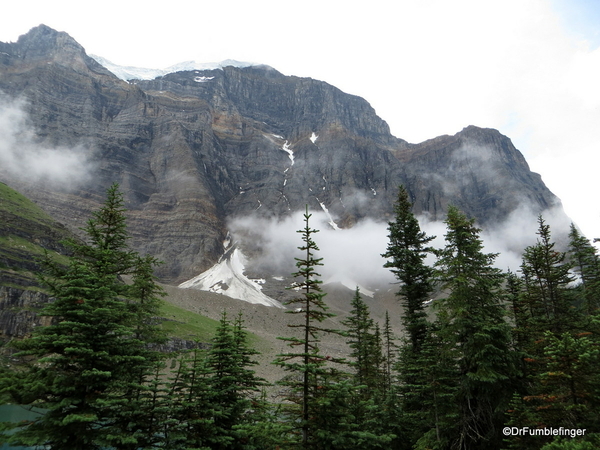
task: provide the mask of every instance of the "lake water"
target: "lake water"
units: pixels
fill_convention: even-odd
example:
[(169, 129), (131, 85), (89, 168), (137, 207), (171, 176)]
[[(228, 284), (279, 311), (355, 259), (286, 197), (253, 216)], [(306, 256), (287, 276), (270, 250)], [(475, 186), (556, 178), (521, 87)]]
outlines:
[[(38, 413), (30, 411), (22, 406), (16, 405), (0, 405), (0, 422), (19, 422), (17, 421), (32, 419), (38, 416)], [(3, 444), (0, 448), (0, 450), (19, 450), (34, 449), (34, 447), (10, 446), (7, 444)]]

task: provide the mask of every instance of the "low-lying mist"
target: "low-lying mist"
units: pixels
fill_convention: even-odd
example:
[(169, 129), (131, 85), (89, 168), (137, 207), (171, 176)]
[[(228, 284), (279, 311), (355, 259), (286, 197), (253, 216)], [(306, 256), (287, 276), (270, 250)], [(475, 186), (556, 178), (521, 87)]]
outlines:
[(58, 147), (49, 147), (37, 141), (35, 131), (25, 110), (25, 101), (12, 99), (0, 92), (0, 173), (4, 173), (9, 176), (34, 182), (39, 181), (52, 184), (58, 187), (68, 188), (76, 186), (90, 176), (92, 166), (87, 156), (87, 151), (83, 146), (74, 148)]
[[(344, 282), (353, 285), (370, 286), (393, 282), (394, 278), (388, 270), (383, 268), (384, 260), (381, 255), (387, 248), (387, 224), (376, 222), (372, 220), (363, 220), (351, 228), (334, 230), (329, 223), (330, 217), (322, 211), (313, 212), (309, 224), (311, 228), (319, 230), (313, 237), (320, 250), (314, 255), (323, 259), (323, 265), (317, 269), (324, 282)], [(304, 227), (303, 212), (296, 212), (290, 216), (280, 219), (268, 219), (261, 217), (246, 217), (233, 219), (228, 226), (235, 240), (240, 242), (251, 258), (251, 264), (254, 269), (281, 276), (286, 276), (296, 271), (295, 260), (304, 256), (297, 247), (303, 245), (301, 233), (296, 232)]]
[[(388, 243), (388, 224), (370, 219), (362, 220), (350, 229), (334, 230), (329, 223), (330, 218), (321, 211), (311, 212), (310, 227), (320, 231), (312, 236), (320, 249), (315, 256), (322, 258), (323, 266), (317, 268), (324, 282), (341, 282), (350, 287), (357, 285), (369, 289), (394, 283), (395, 279), (389, 270), (383, 267), (385, 261), (381, 254), (386, 251)], [(304, 227), (303, 212), (296, 212), (290, 216), (280, 219), (251, 216), (237, 218), (230, 221), (229, 228), (234, 239), (241, 244), (251, 260), (250, 265), (255, 272), (263, 272), (277, 276), (286, 276), (295, 271), (295, 259), (304, 256), (297, 247), (302, 245), (301, 234), (296, 231)], [(499, 254), (494, 265), (502, 270), (518, 271), (521, 263), (521, 255), (526, 246), (536, 244), (539, 215), (523, 202), (506, 220), (482, 231), (481, 236), (484, 243), (484, 252)], [(542, 215), (551, 228), (553, 239), (559, 243), (565, 243), (570, 223), (559, 205)], [(439, 221), (431, 221), (425, 216), (419, 216), (419, 221), (423, 232), (437, 237), (430, 244), (435, 248), (443, 248), (445, 244), (446, 225)], [(434, 264), (434, 256), (427, 260), (427, 264)]]

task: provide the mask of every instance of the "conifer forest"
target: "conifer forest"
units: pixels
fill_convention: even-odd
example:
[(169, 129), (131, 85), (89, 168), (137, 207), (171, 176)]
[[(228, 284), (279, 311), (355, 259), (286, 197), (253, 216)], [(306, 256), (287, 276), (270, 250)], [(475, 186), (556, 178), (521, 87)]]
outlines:
[[(520, 270), (507, 274), (493, 265), (498, 254), (485, 253), (479, 227), (456, 207), (448, 208), (444, 248), (432, 248), (430, 237), (413, 214), (409, 191), (399, 187), (394, 219), (388, 226), (388, 246), (380, 261), (397, 279), (397, 299), (405, 311), (400, 319), (387, 316), (383, 326), (373, 319), (358, 287), (351, 299), (351, 311), (338, 330), (324, 325), (331, 316), (318, 268), (328, 263), (319, 257), (318, 236), (307, 207), (298, 237), (299, 256), (296, 260), (296, 296), (286, 304), (287, 312), (298, 320), (289, 323), (294, 337), (281, 337), (285, 350), (271, 362), (286, 374), (274, 386), (256, 375), (256, 355), (241, 315), (230, 317), (224, 312), (210, 344), (170, 355), (158, 350), (166, 338), (156, 318), (165, 294), (152, 273), (160, 261), (129, 248), (123, 197), (115, 183), (107, 192), (105, 203), (86, 223), (84, 240), (71, 239), (66, 243), (71, 252), (67, 265), (45, 256), (41, 280), (52, 299), (42, 312), (50, 324), (36, 328), (30, 337), (14, 343), (18, 364), (2, 367), (0, 378), (2, 402), (21, 405), (37, 412), (35, 418), (17, 423), (1, 423), (3, 440), (13, 445), (56, 450), (227, 449), (252, 450), (282, 449), (519, 450), (588, 450), (600, 448), (600, 260), (594, 245), (572, 224), (566, 248), (559, 250), (549, 225), (539, 216), (536, 243), (523, 249)], [(321, 337), (332, 332), (344, 338), (348, 349), (346, 359), (328, 356), (320, 347)], [(402, 321), (403, 336), (395, 336), (389, 321)], [(275, 402), (266, 392), (277, 392)]]

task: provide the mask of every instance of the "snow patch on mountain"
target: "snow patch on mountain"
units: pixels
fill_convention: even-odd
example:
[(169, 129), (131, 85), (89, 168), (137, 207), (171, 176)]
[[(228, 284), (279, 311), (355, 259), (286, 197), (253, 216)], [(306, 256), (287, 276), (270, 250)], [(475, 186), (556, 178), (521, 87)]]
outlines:
[(338, 283), (347, 288), (354, 291), (358, 288), (361, 295), (373, 298), (375, 294), (375, 291), (370, 290), (346, 276), (338, 273), (330, 277), (324, 281), (323, 285)]
[(180, 288), (189, 288), (212, 292), (224, 295), (232, 298), (242, 300), (254, 304), (259, 304), (273, 307), (284, 308), (279, 302), (267, 296), (261, 292), (262, 285), (266, 280), (254, 280), (250, 279), (244, 275), (245, 270), (246, 258), (238, 248), (234, 247), (227, 252), (216, 265), (199, 275), (179, 285)]
[[(113, 63), (105, 58), (95, 55), (89, 55), (91, 57), (119, 78), (126, 81), (137, 79), (142, 80), (152, 80), (158, 77), (171, 73), (183, 71), (200, 71), (221, 69), (230, 66), (241, 68), (255, 66), (257, 64), (228, 59), (220, 62), (204, 63), (196, 61), (187, 61), (173, 65), (163, 69), (154, 69), (129, 66), (122, 66)], [(196, 77), (194, 80), (198, 82), (205, 82), (210, 81), (213, 77)]]
[(291, 150), (290, 145), (287, 140), (286, 140), (284, 144), (283, 145), (282, 150), (289, 154), (288, 155), (291, 161), (291, 164), (293, 167), (294, 163), (294, 153), (292, 149)]
[[(320, 201), (318, 197), (315, 197), (316, 199), (319, 203), (322, 209), (327, 216), (329, 220), (328, 221), (329, 225), (331, 226), (333, 230), (340, 230), (339, 226), (337, 224), (333, 219), (333, 218), (329, 212), (328, 208), (326, 207), (324, 203)], [(311, 191), (312, 193), (312, 188)]]

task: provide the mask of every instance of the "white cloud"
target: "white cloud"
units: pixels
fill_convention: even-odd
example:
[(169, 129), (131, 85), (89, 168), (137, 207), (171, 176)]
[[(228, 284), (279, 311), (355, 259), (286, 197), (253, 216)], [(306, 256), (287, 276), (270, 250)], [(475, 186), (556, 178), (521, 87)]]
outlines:
[[(320, 231), (312, 236), (321, 250), (314, 255), (323, 259), (323, 266), (316, 268), (324, 282), (341, 282), (350, 287), (360, 285), (362, 291), (388, 285), (396, 281), (389, 269), (382, 267), (386, 260), (380, 255), (386, 251), (388, 243), (388, 224), (371, 220), (362, 220), (350, 229), (333, 230), (329, 224), (329, 217), (321, 211), (312, 213), (309, 226)], [(295, 259), (304, 255), (296, 248), (302, 244), (301, 237), (297, 230), (304, 228), (303, 213), (297, 212), (283, 219), (248, 216), (230, 220), (229, 227), (235, 240), (241, 243), (251, 261), (251, 267), (263, 276), (267, 273), (276, 276), (287, 276), (296, 271)], [(537, 239), (538, 213), (523, 200), (519, 207), (503, 221), (481, 232), (480, 236), (484, 244), (484, 253), (500, 253), (495, 262), (496, 268), (517, 272), (521, 264), (521, 254), (527, 246), (535, 244)], [(570, 225), (559, 208), (544, 211), (543, 218), (551, 227), (554, 242), (565, 244)], [(418, 217), (421, 228), (427, 235), (436, 237), (431, 244), (434, 248), (443, 248), (445, 244), (446, 225), (441, 221), (432, 221), (426, 216)], [(434, 264), (436, 258), (432, 255), (425, 261), (430, 265)]]
[[(387, 224), (364, 220), (356, 224), (353, 228), (336, 230), (332, 229), (329, 223), (330, 219), (328, 215), (320, 212), (311, 212), (310, 227), (319, 230), (313, 237), (320, 250), (314, 256), (323, 259), (323, 266), (317, 268), (323, 282), (343, 282), (347, 284), (359, 284), (366, 288), (375, 287), (395, 281), (387, 268), (382, 268), (385, 261), (381, 256), (387, 249)], [(232, 220), (229, 227), (236, 240), (241, 242), (243, 247), (247, 249), (254, 269), (267, 271), (276, 276), (286, 276), (296, 271), (294, 258), (304, 256), (297, 248), (302, 245), (301, 236), (297, 231), (304, 228), (303, 213), (298, 212), (281, 220), (258, 217), (245, 217)]]
[(85, 180), (90, 175), (92, 167), (86, 155), (87, 150), (83, 147), (74, 148), (58, 147), (49, 147), (37, 142), (35, 132), (29, 121), (22, 101), (10, 99), (4, 95), (0, 95), (0, 171), (19, 179), (26, 179), (30, 181), (42, 181), (55, 184), (61, 187), (72, 187)]

